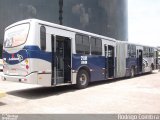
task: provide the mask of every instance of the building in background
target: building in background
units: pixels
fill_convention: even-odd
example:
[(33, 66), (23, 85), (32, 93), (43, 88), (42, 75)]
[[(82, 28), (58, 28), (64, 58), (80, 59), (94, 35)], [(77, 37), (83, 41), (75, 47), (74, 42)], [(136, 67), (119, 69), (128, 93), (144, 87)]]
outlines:
[(55, 23), (60, 24), (78, 29), (79, 29), (113, 38), (120, 40), (126, 41), (128, 40), (127, 11), (127, 0), (0, 0), (0, 40), (1, 48), (3, 43), (4, 31), (5, 27), (15, 22), (25, 19), (31, 18), (35, 18)]

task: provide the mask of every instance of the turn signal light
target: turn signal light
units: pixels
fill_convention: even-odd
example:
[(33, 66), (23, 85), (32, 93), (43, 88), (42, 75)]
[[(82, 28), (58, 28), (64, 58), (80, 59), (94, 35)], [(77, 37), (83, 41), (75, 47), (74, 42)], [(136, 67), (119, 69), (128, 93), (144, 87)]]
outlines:
[(29, 62), (27, 58), (25, 61), (25, 63), (28, 65)]

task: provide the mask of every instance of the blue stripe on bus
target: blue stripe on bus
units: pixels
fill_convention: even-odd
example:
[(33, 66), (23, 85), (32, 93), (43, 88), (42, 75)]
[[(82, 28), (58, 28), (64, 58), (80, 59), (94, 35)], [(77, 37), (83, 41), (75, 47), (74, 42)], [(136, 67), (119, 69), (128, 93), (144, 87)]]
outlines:
[(137, 58), (127, 58), (126, 61), (126, 68), (130, 69), (132, 65), (133, 66), (137, 66)]
[[(91, 70), (93, 71), (90, 72), (91, 76), (91, 81), (104, 80), (105, 78), (105, 74), (103, 74), (104, 72), (103, 68), (105, 68), (105, 60), (106, 60), (104, 56), (95, 56), (91, 55), (93, 56), (87, 55), (89, 56), (85, 55), (80, 55), (76, 54), (78, 55), (73, 55), (72, 60), (72, 68), (73, 70), (77, 70), (78, 71), (80, 67), (86, 66), (87, 67)], [(87, 56), (87, 64), (81, 64), (81, 56)]]
[(41, 51), (41, 49), (37, 46), (25, 46), (23, 49), (34, 51)]
[[(103, 56), (98, 56), (94, 55), (96, 56), (91, 55), (93, 56), (88, 55), (87, 58), (87, 64), (83, 65), (82, 63), (81, 65), (81, 56), (86, 56), (84, 55), (79, 55), (77, 54), (72, 56), (72, 68), (73, 70), (77, 70), (81, 67), (83, 66), (87, 66), (91, 71), (91, 81), (104, 80), (105, 78), (104, 69), (106, 65), (105, 66), (106, 60), (107, 59)], [(38, 46), (25, 46), (23, 49), (15, 53), (14, 54), (14, 58), (17, 58), (17, 55), (19, 55), (23, 56), (23, 60), (22, 61), (16, 60), (10, 61), (9, 58), (10, 60), (13, 56), (13, 54), (11, 54), (5, 51), (3, 53), (3, 58), (6, 58), (6, 62), (9, 64), (14, 65), (19, 63), (23, 61), (27, 58), (34, 58), (44, 60), (50, 62), (52, 62), (52, 52), (48, 52), (42, 51), (41, 50)]]
[[(50, 52), (41, 51), (39, 47), (37, 46), (25, 46), (23, 49), (15, 53), (9, 53), (5, 51), (3, 53), (3, 58), (5, 58), (7, 63), (11, 65), (14, 65), (20, 63), (26, 59), (29, 58), (34, 58), (44, 60), (50, 62), (52, 62), (52, 53)], [(22, 56), (21, 58), (23, 59), (19, 60), (21, 59), (17, 59), (20, 57), (17, 56)]]
[(16, 53), (12, 53), (12, 54), (5, 51), (3, 53), (3, 58), (7, 59), (5, 61), (5, 62), (11, 65), (17, 64), (23, 61), (27, 58), (28, 58), (28, 56), (25, 50), (21, 50)]
[(25, 46), (24, 49), (26, 49), (28, 53), (28, 58), (33, 58), (40, 59), (50, 62), (52, 62), (52, 52), (47, 52), (43, 51), (37, 46)]
[[(133, 66), (137, 67), (137, 58), (126, 58), (126, 76), (130, 76), (131, 74), (131, 67)], [(137, 74), (137, 70), (135, 71), (136, 73), (134, 74)]]

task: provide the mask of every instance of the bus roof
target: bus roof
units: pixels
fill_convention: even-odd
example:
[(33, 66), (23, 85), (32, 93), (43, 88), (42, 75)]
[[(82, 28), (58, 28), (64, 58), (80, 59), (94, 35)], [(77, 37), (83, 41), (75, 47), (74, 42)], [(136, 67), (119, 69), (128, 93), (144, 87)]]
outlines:
[(63, 29), (69, 31), (78, 33), (87, 35), (100, 38), (103, 39), (109, 40), (111, 41), (118, 42), (122, 43), (135, 45), (138, 46), (150, 47), (158, 49), (157, 48), (157, 47), (150, 46), (144, 45), (133, 43), (131, 43), (127, 41), (116, 40), (116, 39), (100, 35), (88, 32), (81, 30), (80, 30), (73, 28), (57, 24), (41, 20), (37, 19), (25, 19), (27, 20), (23, 20), (10, 25), (11, 26), (6, 27), (5, 31), (6, 30), (19, 24), (34, 22), (37, 23), (47, 26), (57, 28)]
[(28, 20), (23, 20), (10, 25), (11, 26), (6, 27), (6, 29), (4, 30), (6, 30), (19, 24), (27, 23), (34, 22), (47, 26), (57, 28), (63, 29), (69, 31), (78, 33), (87, 35), (97, 37), (103, 39), (112, 40), (110, 41), (115, 41), (116, 43), (117, 40), (112, 38), (96, 34), (88, 32), (81, 30), (80, 30), (73, 28), (57, 24), (41, 20), (35, 19), (26, 19)]
[(128, 44), (137, 46), (148, 47), (158, 49), (157, 47), (146, 45), (139, 44), (126, 41), (122, 41), (118, 40), (118, 42)]

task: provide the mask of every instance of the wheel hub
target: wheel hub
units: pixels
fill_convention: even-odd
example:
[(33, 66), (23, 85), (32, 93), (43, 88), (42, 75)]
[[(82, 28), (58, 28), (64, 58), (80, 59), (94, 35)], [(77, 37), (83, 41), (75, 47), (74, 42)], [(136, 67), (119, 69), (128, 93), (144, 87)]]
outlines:
[(87, 76), (84, 74), (82, 74), (80, 78), (81, 84), (81, 85), (85, 85), (87, 81)]

